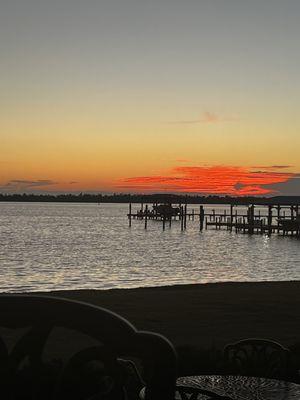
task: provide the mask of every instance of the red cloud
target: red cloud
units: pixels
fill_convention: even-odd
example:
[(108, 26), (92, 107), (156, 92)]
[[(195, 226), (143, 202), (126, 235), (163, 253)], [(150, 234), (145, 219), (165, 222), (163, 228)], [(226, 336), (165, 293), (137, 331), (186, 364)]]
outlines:
[(271, 171), (252, 171), (248, 168), (244, 167), (226, 166), (192, 167), (186, 166), (179, 166), (172, 169), (169, 176), (147, 176), (126, 178), (119, 181), (118, 187), (123, 189), (164, 192), (176, 192), (231, 195), (262, 195), (272, 193), (272, 189), (263, 186), (279, 183), (282, 183), (287, 181), (295, 175), (291, 173)]

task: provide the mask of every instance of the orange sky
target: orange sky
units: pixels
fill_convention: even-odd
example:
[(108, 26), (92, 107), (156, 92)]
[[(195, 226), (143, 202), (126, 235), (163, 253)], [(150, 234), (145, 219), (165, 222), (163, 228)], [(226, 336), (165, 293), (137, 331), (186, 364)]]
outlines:
[(127, 0), (72, 2), (68, 0), (57, 2), (40, 2), (36, 0), (24, 0), (20, 2), (5, 2), (0, 13), (1, 58), (0, 69), (0, 192), (123, 192), (130, 191), (147, 192), (168, 191), (213, 194), (300, 195), (300, 125), (298, 105), (299, 99), (300, 28), (298, 19), (300, 3), (288, 1), (267, 7), (269, 1), (227, 2), (198, 1), (176, 2), (168, 0), (135, 3)]

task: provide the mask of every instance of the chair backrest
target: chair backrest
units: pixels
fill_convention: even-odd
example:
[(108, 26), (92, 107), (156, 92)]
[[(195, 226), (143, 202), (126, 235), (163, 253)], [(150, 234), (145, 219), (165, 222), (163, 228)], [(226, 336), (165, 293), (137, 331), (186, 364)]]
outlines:
[(280, 344), (271, 340), (255, 338), (248, 338), (225, 346), (224, 351), (224, 358), (227, 369), (229, 367), (231, 373), (249, 376), (258, 376), (270, 378), (286, 378), (288, 374), (289, 358), (290, 354), (289, 350), (285, 348)]
[[(0, 326), (4, 332), (0, 338), (0, 380), (1, 400), (6, 398), (13, 399), (21, 398), (32, 399), (102, 399), (117, 400), (126, 398), (122, 385), (122, 375), (117, 361), (118, 357), (137, 357), (145, 369), (146, 393), (146, 400), (159, 399), (169, 400), (174, 399), (176, 376), (176, 353), (169, 341), (160, 335), (136, 330), (127, 320), (108, 310), (85, 303), (55, 297), (23, 295), (0, 295)], [(45, 365), (43, 356), (49, 344), (49, 337), (53, 332), (55, 328), (79, 332), (84, 338), (88, 336), (93, 342), (92, 346), (81, 349), (70, 356), (66, 362), (56, 361), (50, 365)], [(11, 347), (6, 333), (12, 330), (23, 330), (21, 335)], [(66, 348), (70, 339), (60, 338)], [(27, 396), (18, 397), (21, 390), (26, 391)]]

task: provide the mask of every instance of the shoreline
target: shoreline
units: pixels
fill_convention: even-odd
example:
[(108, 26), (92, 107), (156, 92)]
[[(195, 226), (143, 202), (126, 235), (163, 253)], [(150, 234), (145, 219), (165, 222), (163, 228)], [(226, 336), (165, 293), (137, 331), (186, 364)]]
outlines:
[(268, 197), (251, 195), (241, 196), (212, 196), (204, 196), (187, 194), (173, 193), (140, 194), (136, 193), (113, 194), (91, 193), (76, 193), (72, 192), (64, 193), (53, 193), (49, 192), (44, 194), (24, 193), (0, 193), (0, 202), (13, 202), (34, 203), (38, 202), (45, 203), (90, 203), (95, 204), (100, 203), (123, 204), (134, 203), (136, 204), (147, 203), (151, 204), (156, 202), (163, 203), (186, 203), (198, 205), (203, 204), (209, 204), (213, 205), (226, 204), (244, 205), (248, 206), (251, 202), (260, 205), (300, 205), (300, 196), (296, 195), (292, 196), (286, 195)]
[(134, 288), (135, 289), (75, 290), (62, 290), (47, 292), (33, 292), (25, 294), (56, 296), (86, 302), (109, 309), (126, 318), (139, 330), (148, 330), (163, 334), (176, 346), (221, 347), (227, 343), (248, 337), (260, 337), (275, 340), (286, 346), (292, 345), (300, 342), (300, 281), (263, 281), (259, 282), (229, 282)]

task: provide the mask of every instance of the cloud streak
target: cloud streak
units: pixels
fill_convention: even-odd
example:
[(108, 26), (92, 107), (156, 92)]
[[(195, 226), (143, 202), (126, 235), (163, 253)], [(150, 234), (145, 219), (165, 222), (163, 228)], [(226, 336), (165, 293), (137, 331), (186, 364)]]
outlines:
[(5, 184), (1, 186), (0, 187), (0, 191), (11, 192), (19, 192), (26, 191), (31, 189), (35, 189), (42, 188), (57, 184), (57, 182), (50, 180), (30, 180), (14, 179), (16, 180), (11, 180)]
[(252, 168), (264, 170), (272, 170), (276, 169), (274, 170), (281, 169), (287, 169), (292, 167), (292, 165), (272, 165), (270, 166), (253, 166)]
[(217, 115), (218, 114), (212, 112), (206, 111), (200, 116), (200, 118), (193, 120), (183, 120), (171, 121), (168, 123), (175, 124), (188, 124), (186, 125), (193, 124), (216, 124), (224, 122), (231, 122), (236, 121), (236, 118), (230, 117), (224, 117)]

